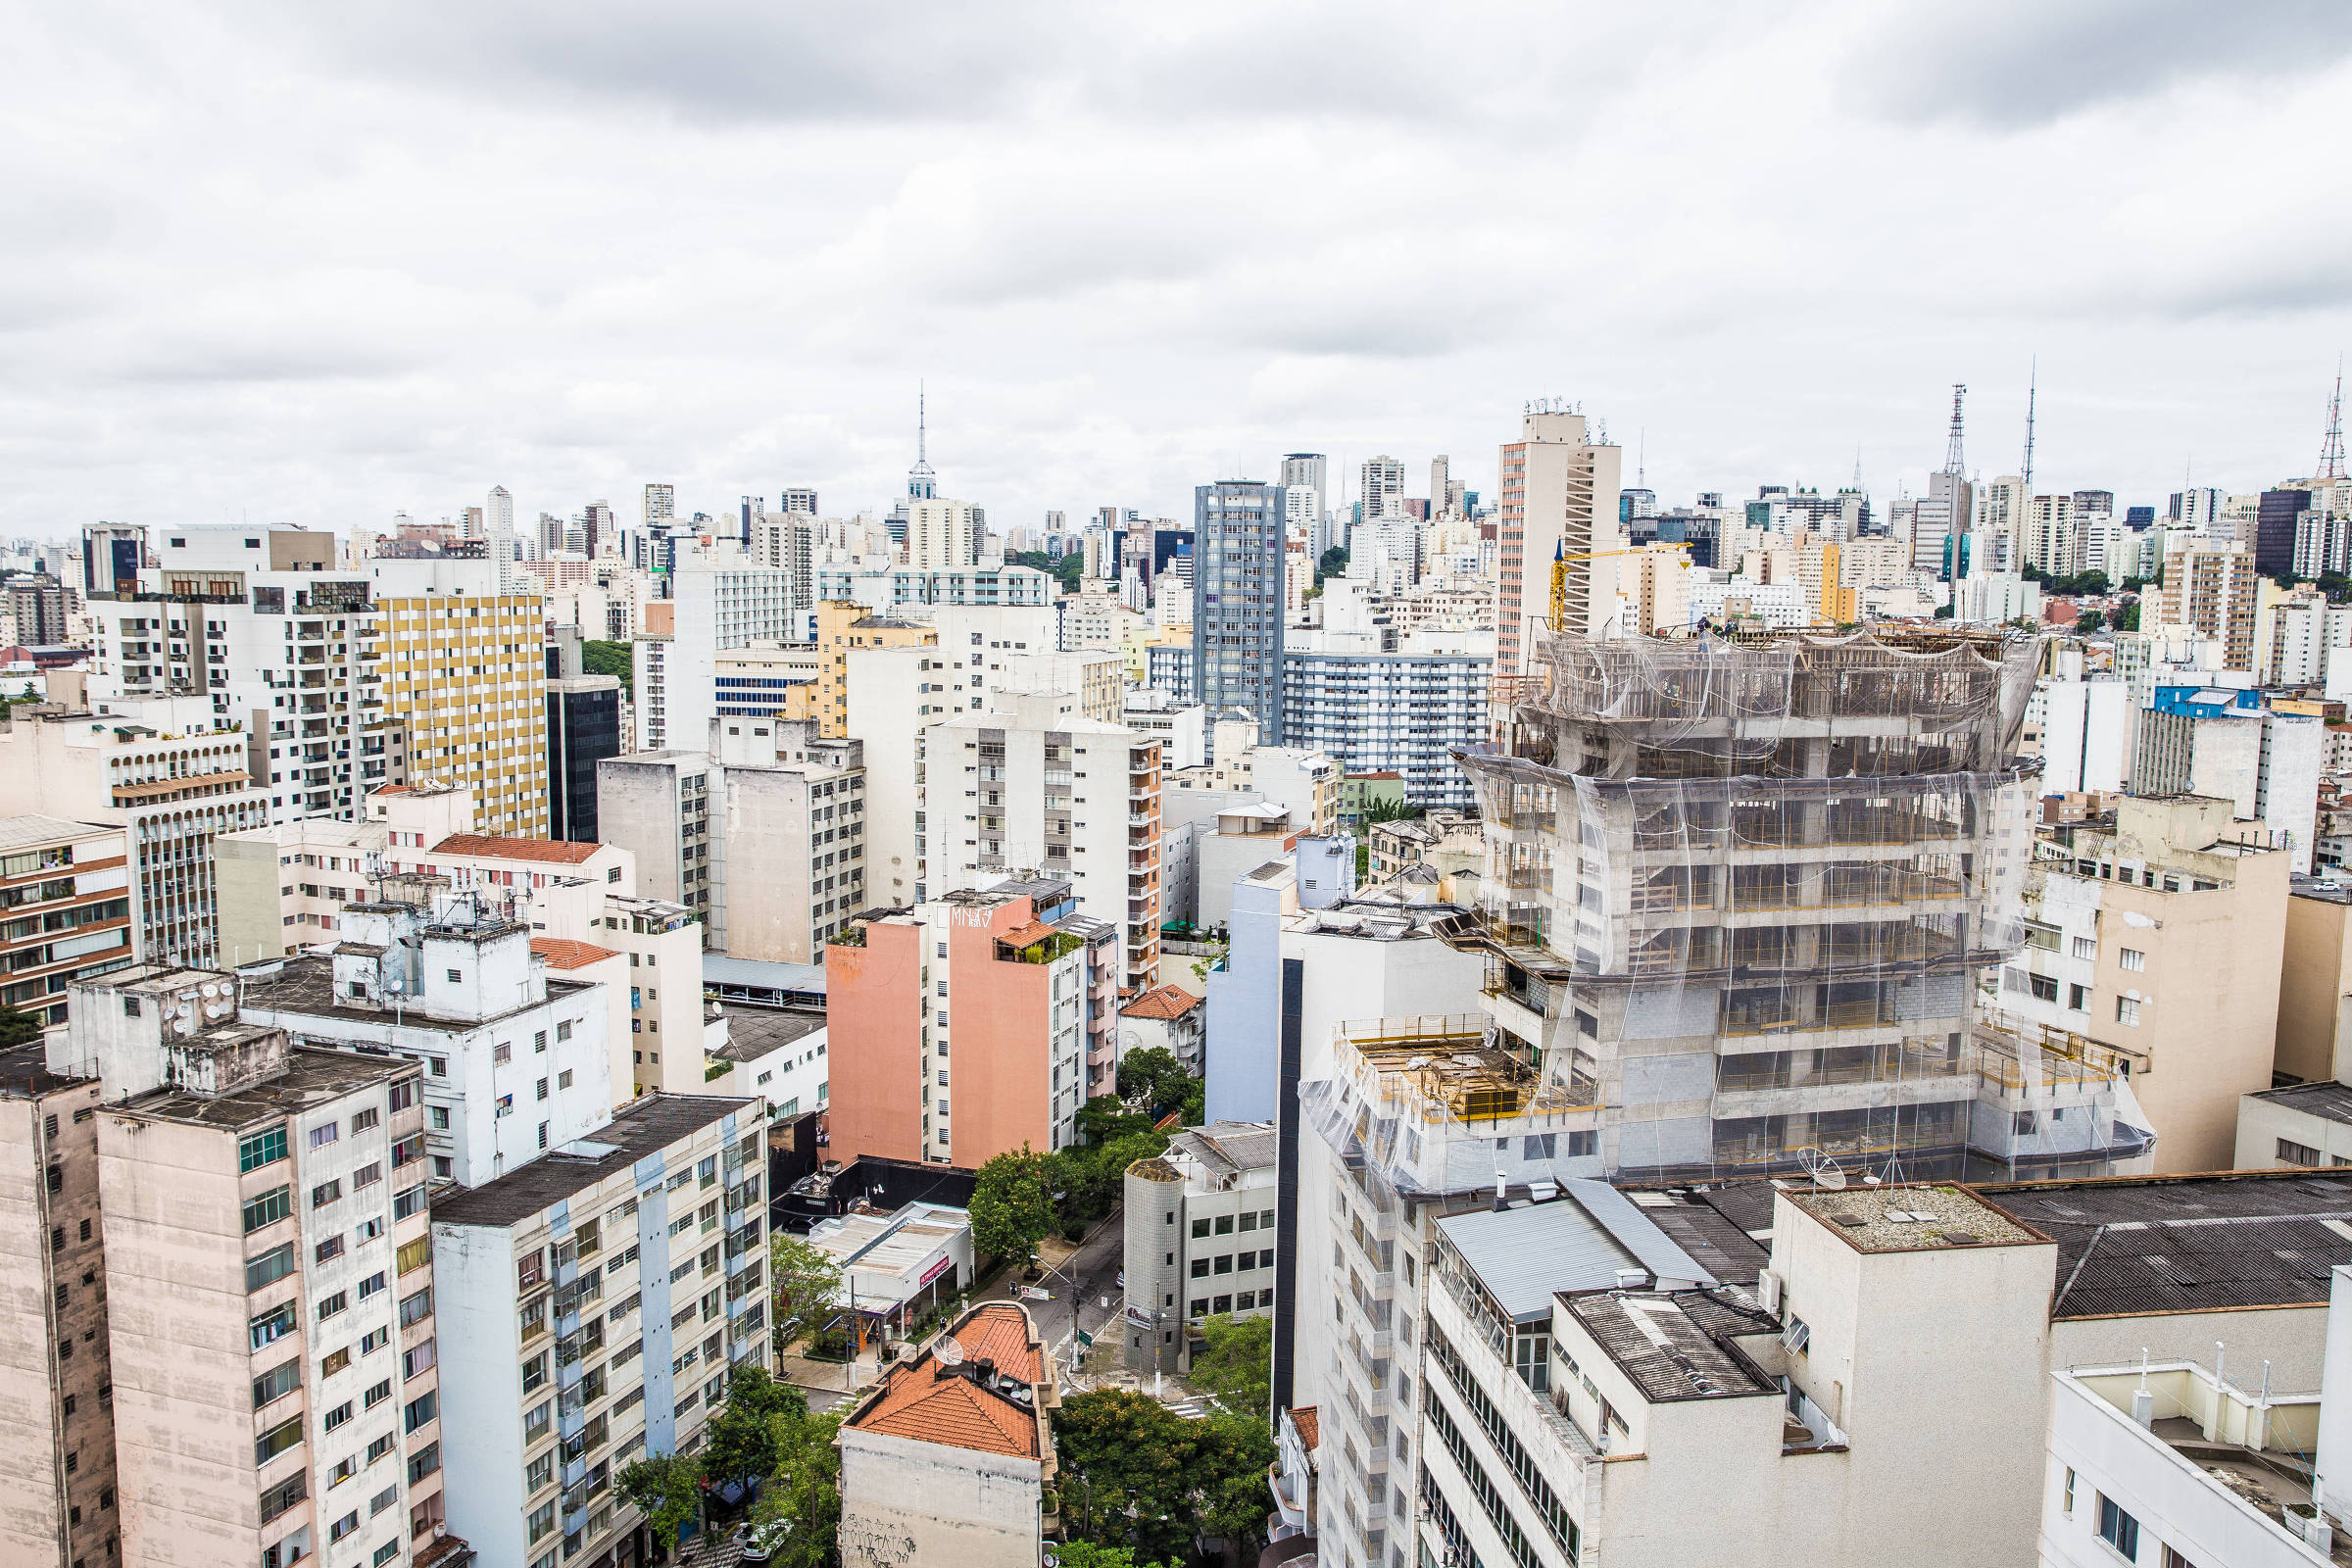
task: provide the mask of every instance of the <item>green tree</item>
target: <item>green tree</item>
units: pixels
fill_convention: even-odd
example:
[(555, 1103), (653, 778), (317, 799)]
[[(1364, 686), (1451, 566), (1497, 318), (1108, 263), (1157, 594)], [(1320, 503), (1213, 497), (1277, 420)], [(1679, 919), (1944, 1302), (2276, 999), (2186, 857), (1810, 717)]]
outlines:
[(37, 1016), (12, 1007), (0, 1006), (0, 1047), (11, 1047), (36, 1041), (42, 1037), (44, 1026)]
[(1131, 1548), (1123, 1546), (1107, 1546), (1082, 1541), (1072, 1541), (1053, 1547), (1053, 1561), (1060, 1568), (1180, 1568), (1174, 1560), (1161, 1564), (1138, 1562)]
[(782, 1458), (782, 1431), (789, 1422), (808, 1415), (807, 1399), (801, 1391), (772, 1377), (764, 1368), (745, 1364), (729, 1374), (724, 1404), (710, 1421), (701, 1453), (704, 1476), (713, 1484), (745, 1483), (773, 1474)]
[(801, 1237), (779, 1232), (772, 1235), (769, 1259), (773, 1314), (779, 1348), (788, 1343), (784, 1330), (796, 1321), (802, 1329), (814, 1330), (830, 1317), (840, 1302), (843, 1283), (842, 1267), (834, 1256)]
[(656, 1550), (663, 1559), (674, 1547), (683, 1527), (698, 1516), (702, 1461), (694, 1455), (671, 1454), (646, 1458), (625, 1466), (615, 1480), (620, 1498), (642, 1511)]
[(999, 1153), (981, 1166), (968, 1207), (975, 1249), (982, 1254), (1027, 1265), (1035, 1258), (1038, 1244), (1055, 1228), (1052, 1162), (1048, 1155), (1035, 1152), (1025, 1143), (1020, 1151)]
[(2096, 610), (2087, 610), (2079, 612), (2073, 628), (2080, 633), (2091, 633), (2103, 629), (2106, 617), (2103, 612)]
[(1237, 1544), (1246, 1562), (1262, 1543), (1266, 1469), (1276, 1455), (1266, 1421), (1226, 1415), (1205, 1421), (1186, 1421), (1145, 1395), (1112, 1388), (1070, 1396), (1054, 1416), (1057, 1455), (1061, 1464), (1062, 1519), (1073, 1541), (1131, 1549), (1138, 1557), (1184, 1560), (1199, 1535), (1222, 1536)]
[(1376, 800), (1367, 804), (1361, 816), (1365, 826), (1394, 820), (1416, 819), (1426, 815), (1426, 808), (1420, 806), (1389, 800)]
[(1077, 1114), (1078, 1131), (1089, 1145), (1106, 1145), (1132, 1133), (1150, 1131), (1152, 1125), (1152, 1118), (1130, 1110), (1116, 1095), (1102, 1095), (1089, 1100)]
[(1116, 1083), (1119, 1096), (1130, 1101), (1146, 1096), (1153, 1120), (1181, 1104), (1195, 1080), (1179, 1059), (1165, 1048), (1153, 1047), (1128, 1053), (1119, 1062)]
[(1266, 1512), (1266, 1474), (1279, 1452), (1266, 1418), (1235, 1414), (1212, 1417), (1200, 1425), (1196, 1467), (1206, 1480), (1197, 1503), (1200, 1534), (1240, 1544), (1247, 1561), (1262, 1546)]
[(615, 676), (619, 681), (624, 693), (633, 695), (633, 659), (631, 645), (625, 641), (587, 640), (583, 642), (582, 664), (587, 673)]
[(2134, 600), (2125, 604), (2116, 612), (2113, 622), (2114, 629), (2118, 631), (2136, 632), (2140, 626), (2140, 601)]
[(1319, 588), (1326, 578), (1345, 572), (1349, 562), (1349, 551), (1343, 547), (1334, 546), (1327, 549), (1319, 559), (1316, 566), (1314, 585)]
[(753, 1528), (769, 1547), (775, 1568), (827, 1568), (834, 1560), (841, 1507), (839, 1491), (840, 1457), (834, 1440), (847, 1405), (825, 1414), (784, 1414), (773, 1418), (778, 1453), (776, 1466), (752, 1516)]
[(1270, 1416), (1272, 1319), (1262, 1316), (1238, 1318), (1228, 1313), (1200, 1319), (1196, 1325), (1203, 1341), (1193, 1350), (1189, 1380), (1196, 1388), (1212, 1395), (1238, 1413)]

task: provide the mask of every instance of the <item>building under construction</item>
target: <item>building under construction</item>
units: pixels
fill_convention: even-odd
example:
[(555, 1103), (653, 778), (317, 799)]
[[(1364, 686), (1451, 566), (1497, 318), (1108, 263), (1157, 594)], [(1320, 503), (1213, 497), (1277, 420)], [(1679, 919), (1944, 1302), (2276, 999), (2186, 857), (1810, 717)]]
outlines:
[(2016, 751), (2035, 672), (2036, 640), (1975, 632), (1876, 629), (1857, 634), (1540, 642), (1492, 750), (1460, 757), (1479, 787), (1490, 852), (1480, 913), (1451, 921), (1447, 940), (1488, 956), (1486, 1045), (1523, 1062), (1538, 1090), (1592, 1105), (1591, 1174), (1643, 1178), (1750, 1174), (1835, 1163), (1851, 1175), (2017, 1177), (2107, 1168), (2145, 1153), (2149, 1135), (2116, 1067), (2074, 1037), (2028, 1041), (1981, 1026), (1981, 980), (2019, 947), (2036, 763)]

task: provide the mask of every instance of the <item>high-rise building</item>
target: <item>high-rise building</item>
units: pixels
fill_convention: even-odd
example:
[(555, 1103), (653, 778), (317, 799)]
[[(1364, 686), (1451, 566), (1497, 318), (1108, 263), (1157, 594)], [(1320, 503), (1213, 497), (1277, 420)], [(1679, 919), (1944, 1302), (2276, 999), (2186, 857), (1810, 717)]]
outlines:
[(2259, 578), (2253, 556), (2240, 543), (2220, 543), (2188, 534), (2167, 536), (2163, 581), (2154, 594), (2154, 625), (2186, 627), (2223, 644), (2225, 669), (2253, 670)]
[(1067, 880), (1083, 912), (1115, 928), (1122, 944), (1121, 984), (1127, 990), (1147, 989), (1156, 983), (1162, 902), (1160, 853), (1161, 762), (1157, 739), (1086, 714), (1080, 692), (998, 692), (990, 711), (961, 713), (930, 727), (924, 737), (923, 827), (934, 848), (925, 862), (931, 894), (990, 885), (1005, 877), (1039, 873)]
[[(125, 859), (121, 886), (127, 890), (131, 950), (141, 961), (207, 965), (218, 962), (218, 904), (212, 846), (216, 836), (263, 826), (271, 817), (268, 799), (246, 774), (255, 738), (223, 728), (197, 727), (211, 722), (210, 705), (182, 700), (163, 708), (186, 711), (187, 732), (166, 736), (126, 715), (15, 712), (0, 727), (0, 810), (107, 825), (120, 831)], [(115, 881), (100, 866), (89, 878), (93, 890)], [(29, 885), (43, 890), (56, 878), (46, 875)], [(141, 712), (157, 705), (134, 703), (122, 706)]]
[(425, 1064), (394, 1055), (293, 1046), (285, 1028), (239, 1020), (229, 975), (145, 965), (75, 986), (70, 1029), (51, 1041), (49, 1071), (99, 1084), (104, 1109), (94, 1120), (122, 1560), (282, 1564), (310, 1559), (424, 1566), (471, 1556), (446, 1536), (425, 1128)]
[(831, 1157), (847, 1161), (866, 1154), (977, 1168), (993, 1155), (1029, 1146), (1045, 1152), (1076, 1143), (1076, 1111), (1115, 1076), (1119, 947), (1115, 926), (1080, 913), (1068, 881), (1049, 876), (954, 893), (910, 908), (868, 910), (835, 937), (825, 956), (831, 1061), (829, 1127)]
[(2313, 509), (2314, 495), (2310, 489), (2298, 487), (2278, 487), (2261, 492), (2254, 534), (2255, 568), (2262, 576), (2278, 576), (2295, 570), (2301, 520)]
[(1563, 630), (1572, 638), (1597, 635), (1613, 623), (1617, 599), (1614, 552), (1626, 548), (1624, 527), (1615, 520), (1613, 499), (1620, 489), (1621, 449), (1590, 441), (1585, 416), (1551, 405), (1536, 404), (1523, 416), (1522, 438), (1501, 448), (1498, 515), (1497, 649), (1494, 672), (1498, 683), (1519, 677), (1534, 634), (1550, 622), (1554, 562), (1561, 567)]
[(1338, 541), (1330, 537), (1326, 484), (1327, 458), (1321, 454), (1288, 454), (1282, 459), (1280, 482), (1285, 496), (1285, 521), (1291, 536), (1307, 539), (1310, 550), (1317, 559)]
[(634, 750), (648, 751), (704, 746), (716, 709), (716, 655), (757, 642), (793, 642), (794, 587), (790, 571), (757, 564), (730, 543), (710, 553), (686, 551), (683, 542), (671, 579), (672, 616), (670, 635), (656, 657), (644, 639), (637, 642), (634, 686), (637, 732)]
[(128, 965), (133, 959), (125, 830), (31, 814), (0, 818), (0, 894), (13, 915), (0, 934), (0, 1004), (45, 1025), (66, 1023), (67, 992), (75, 980)]
[(548, 832), (553, 839), (586, 843), (599, 843), (596, 784), (597, 763), (622, 752), (621, 694), (617, 676), (586, 675), (570, 679), (549, 679), (545, 685), (547, 766), (550, 813)]
[(410, 778), (464, 786), (474, 792), (485, 831), (543, 837), (549, 829), (543, 601), (538, 594), (501, 594), (494, 564), (480, 560), (377, 561), (370, 564), (372, 594), (380, 617), (384, 713), (407, 729)]
[(2229, 497), (2227, 492), (2217, 487), (2199, 487), (2172, 493), (2168, 501), (2167, 519), (2190, 529), (2209, 528), (2222, 519)]
[(906, 565), (918, 571), (970, 569), (979, 563), (980, 512), (973, 504), (935, 497), (911, 499), (907, 511), (906, 542)]
[(642, 508), (642, 522), (648, 526), (674, 517), (674, 486), (664, 483), (647, 483), (644, 488)]
[(510, 492), (502, 485), (493, 488), (489, 493), (484, 511), (484, 534), (490, 559), (497, 565), (497, 589), (503, 595), (518, 591), (515, 568), (516, 553), (514, 501)]
[(453, 1335), (438, 1352), (445, 1373), (440, 1423), (451, 1458), (445, 1492), (450, 1523), (491, 1561), (548, 1568), (564, 1556), (584, 1562), (632, 1561), (641, 1513), (621, 1498), (614, 1478), (632, 1461), (695, 1448), (721, 1404), (731, 1369), (768, 1363), (763, 1227), (764, 1117), (760, 1100), (655, 1095), (620, 1109), (586, 1143), (437, 1202), (433, 1212), (434, 1291)]
[(821, 552), (816, 539), (821, 526), (814, 519), (812, 511), (787, 510), (780, 514), (761, 514), (753, 517), (748, 554), (754, 564), (785, 571), (790, 583), (790, 610), (795, 625), (815, 608), (814, 565)]
[(63, 583), (45, 573), (13, 576), (5, 583), (5, 612), (14, 633), (13, 644), (34, 647), (56, 647), (69, 642), (68, 599)]
[(803, 487), (786, 487), (779, 493), (779, 511), (785, 514), (814, 516), (819, 513), (819, 494), (814, 488)]
[(1193, 603), (1193, 699), (1214, 710), (1236, 706), (1250, 712), (1268, 737), (1283, 733), (1281, 673), (1285, 616), (1285, 489), (1259, 481), (1235, 479), (1196, 487)]

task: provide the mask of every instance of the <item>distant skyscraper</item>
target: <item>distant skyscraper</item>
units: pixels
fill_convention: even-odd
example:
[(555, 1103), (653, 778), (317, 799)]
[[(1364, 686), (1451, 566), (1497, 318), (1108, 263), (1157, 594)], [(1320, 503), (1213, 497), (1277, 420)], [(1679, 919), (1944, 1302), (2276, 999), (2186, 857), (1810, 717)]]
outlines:
[(819, 511), (818, 493), (814, 488), (789, 487), (781, 492), (779, 499), (779, 510), (786, 514), (802, 514), (815, 515)]
[(2168, 519), (2189, 527), (2210, 526), (2221, 518), (2228, 497), (2222, 489), (2202, 486), (2173, 493), (2169, 500)]
[(613, 511), (609, 503), (601, 499), (588, 504), (578, 519), (582, 527), (585, 554), (594, 559), (617, 546), (616, 525)]
[(1533, 632), (1549, 621), (1551, 574), (1556, 556), (1562, 558), (1564, 630), (1571, 639), (1595, 636), (1613, 621), (1617, 600), (1615, 552), (1625, 548), (1625, 533), (1611, 501), (1621, 489), (1621, 449), (1592, 440), (1585, 417), (1563, 406), (1537, 402), (1524, 413), (1521, 439), (1502, 445), (1499, 456), (1497, 646), (1494, 673), (1499, 680), (1518, 675)]
[(506, 594), (514, 590), (515, 557), (513, 496), (501, 485), (490, 490), (484, 510), (484, 536), (488, 542), (490, 557), (497, 566), (499, 593)]
[(907, 565), (918, 570), (956, 570), (975, 566), (979, 559), (980, 515), (977, 508), (964, 502), (928, 496), (910, 499), (906, 522), (906, 542)]
[(1366, 460), (1362, 466), (1362, 519), (1369, 520), (1384, 516), (1401, 514), (1404, 492), (1403, 465), (1396, 459), (1383, 455)]
[(644, 488), (642, 521), (648, 525), (674, 517), (674, 486), (664, 483), (647, 483)]
[(1294, 537), (1303, 537), (1317, 559), (1335, 542), (1330, 536), (1326, 491), (1327, 458), (1320, 454), (1296, 453), (1284, 456), (1281, 468), (1281, 481), (1286, 497), (1286, 523)]
[(1224, 706), (1246, 709), (1257, 719), (1264, 744), (1279, 744), (1283, 730), (1282, 680), (1286, 488), (1251, 480), (1227, 480), (1197, 487), (1194, 538), (1194, 693), (1213, 712)]
[(1446, 455), (1439, 455), (1432, 460), (1430, 470), (1429, 509), (1432, 515), (1442, 514), (1446, 509), (1450, 484), (1449, 458)]

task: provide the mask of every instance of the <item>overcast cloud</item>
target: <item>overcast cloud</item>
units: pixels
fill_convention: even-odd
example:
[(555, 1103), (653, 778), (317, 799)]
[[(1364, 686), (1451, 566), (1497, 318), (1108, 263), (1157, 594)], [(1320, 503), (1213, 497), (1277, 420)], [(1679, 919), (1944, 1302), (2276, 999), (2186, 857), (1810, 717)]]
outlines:
[(2038, 481), (2158, 502), (2182, 479), (2249, 489), (2312, 467), (2338, 352), (2352, 336), (2352, 220), (2342, 128), (2352, 39), (2334, 0), (2017, 0), (1927, 10), (1849, 0), (1738, 5), (783, 5), (747, 0), (10, 4), (0, 128), (0, 529), (60, 537), (93, 518), (379, 526), (395, 512), (446, 515), (505, 482), (524, 518), (605, 497), (633, 521), (644, 481), (675, 482), (685, 511), (813, 483), (830, 514), (887, 507), (911, 460), (915, 383), (929, 381), (933, 466), (1003, 527), (1111, 504), (1187, 516), (1192, 484), (1319, 449), (1344, 472), (1375, 451), (1404, 459), (1416, 493), (1437, 451), (1482, 491), (1528, 396), (1581, 398), (1666, 498), (1863, 476), (1886, 497), (1941, 462), (1949, 382), (1969, 383), (1971, 466), (2016, 470), (2029, 361), (2040, 363)]

